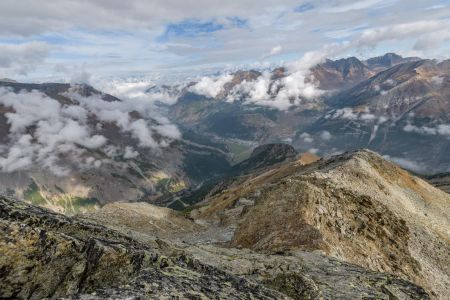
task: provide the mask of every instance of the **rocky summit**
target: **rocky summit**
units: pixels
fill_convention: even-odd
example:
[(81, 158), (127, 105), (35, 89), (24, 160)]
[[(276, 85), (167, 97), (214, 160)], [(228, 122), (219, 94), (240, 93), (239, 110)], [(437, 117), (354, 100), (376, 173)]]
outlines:
[(223, 184), (220, 191), (210, 195), (191, 209), (179, 212), (145, 203), (112, 203), (98, 210), (69, 217), (5, 196), (0, 196), (0, 298), (40, 299), (47, 298), (93, 299), (445, 299), (448, 294), (449, 214), (450, 196), (369, 151), (357, 151), (318, 160), (309, 155), (243, 174)]

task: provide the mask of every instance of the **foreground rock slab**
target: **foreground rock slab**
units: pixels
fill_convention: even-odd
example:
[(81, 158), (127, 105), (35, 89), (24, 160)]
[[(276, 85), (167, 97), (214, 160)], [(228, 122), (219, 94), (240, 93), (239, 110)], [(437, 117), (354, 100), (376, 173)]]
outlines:
[(0, 298), (36, 299), (51, 298), (98, 299), (292, 299), (429, 299), (427, 293), (420, 287), (391, 275), (375, 272), (315, 253), (299, 252), (282, 255), (267, 255), (243, 249), (229, 249), (211, 245), (196, 245), (163, 240), (144, 232), (138, 238), (126, 234), (132, 224), (121, 229), (116, 222), (114, 229), (96, 223), (68, 217), (9, 198), (0, 196)]

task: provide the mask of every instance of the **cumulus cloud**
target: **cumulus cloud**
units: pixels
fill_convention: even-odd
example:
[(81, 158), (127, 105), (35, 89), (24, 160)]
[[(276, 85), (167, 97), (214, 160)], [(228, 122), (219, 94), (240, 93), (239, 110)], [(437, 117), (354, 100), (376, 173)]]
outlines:
[(0, 72), (11, 74), (16, 74), (25, 75), (29, 72), (33, 70), (43, 62), (45, 58), (49, 55), (50, 47), (46, 43), (40, 42), (28, 42), (30, 43), (16, 44), (0, 44)]
[(205, 77), (201, 78), (199, 82), (192, 86), (190, 89), (192, 92), (212, 98), (217, 97), (220, 93), (224, 92), (224, 85), (232, 80), (233, 76), (231, 74), (227, 74), (218, 77), (218, 78)]
[(444, 81), (444, 77), (434, 76), (433, 76), (430, 81), (434, 88), (438, 89), (441, 88)]
[(140, 154), (137, 151), (133, 150), (133, 147), (127, 146), (125, 148), (125, 152), (123, 156), (125, 159), (129, 159), (137, 157)]
[(89, 72), (85, 70), (81, 70), (81, 71), (73, 73), (70, 79), (70, 83), (75, 84), (90, 84), (91, 82), (92, 74)]
[[(225, 100), (232, 101), (238, 99), (245, 101), (243, 102), (273, 107), (282, 110), (318, 99), (325, 92), (319, 89), (318, 83), (311, 73), (311, 68), (331, 57), (342, 54), (351, 49), (365, 49), (372, 48), (385, 41), (398, 41), (407, 39), (412, 37), (419, 38), (433, 31), (450, 26), (450, 22), (446, 20), (434, 20), (430, 21), (419, 21), (380, 27), (365, 30), (350, 40), (339, 43), (328, 44), (318, 50), (306, 52), (299, 60), (285, 64), (286, 76), (272, 80), (270, 72), (264, 72), (258, 79), (251, 81), (245, 81), (235, 87)], [(227, 74), (224, 82), (205, 77), (194, 87), (193, 91), (211, 97), (215, 97), (223, 91), (223, 85), (232, 79)], [(351, 117), (349, 111), (343, 111), (343, 117)], [(382, 90), (379, 86), (373, 86), (376, 91)], [(370, 115), (363, 115), (362, 118), (374, 118)], [(387, 82), (388, 85), (395, 85), (395, 82)]]
[(314, 141), (313, 137), (308, 133), (304, 132), (299, 136), (305, 143), (312, 143)]
[[(450, 8), (442, 4), (440, 0), (416, 1), (405, 8), (404, 1), (384, 0), (351, 1), (347, 0), (334, 0), (300, 4), (294, 0), (244, 0), (237, 3), (214, 0), (200, 0), (188, 2), (180, 0), (168, 1), (151, 1), (141, 0), (119, 1), (87, 0), (83, 1), (61, 0), (54, 3), (32, 0), (15, 1), (5, 0), (0, 2), (0, 36), (7, 41), (13, 36), (13, 43), (34, 40), (43, 40), (55, 46), (46, 71), (53, 72), (55, 65), (65, 65), (69, 70), (86, 62), (90, 69), (98, 75), (147, 73), (157, 68), (170, 74), (182, 69), (191, 76), (194, 72), (214, 65), (215, 71), (227, 64), (237, 65), (260, 57), (262, 51), (275, 54), (279, 49), (277, 45), (283, 45), (283, 52), (290, 57), (344, 39), (351, 43), (363, 30), (367, 28), (362, 44), (375, 45), (380, 41), (408, 38), (417, 40), (415, 48), (423, 50), (428, 57), (435, 53), (446, 55), (445, 47), (439, 47), (448, 40), (448, 25), (445, 21)], [(403, 43), (390, 43), (391, 51), (405, 51)], [(279, 63), (279, 57), (271, 56), (271, 63)], [(349, 54), (359, 53), (356, 46)], [(425, 10), (431, 7), (442, 7), (438, 10)], [(344, 32), (334, 36), (329, 32)]]
[(450, 124), (440, 124), (434, 127), (424, 126), (416, 126), (412, 124), (408, 124), (404, 126), (403, 130), (406, 132), (413, 132), (425, 135), (435, 135), (450, 136)]
[[(181, 135), (176, 127), (163, 117), (152, 118), (152, 106), (142, 99), (138, 99), (119, 101), (104, 101), (99, 94), (88, 97), (81, 96), (78, 92), (80, 87), (75, 85), (64, 95), (71, 99), (72, 103), (61, 103), (38, 91), (16, 93), (6, 88), (0, 88), (0, 104), (7, 109), (5, 116), (9, 127), (8, 144), (0, 148), (0, 167), (2, 171), (10, 172), (39, 166), (48, 169), (57, 175), (63, 176), (69, 174), (73, 164), (83, 167), (97, 167), (102, 164), (89, 150), (96, 150), (104, 153), (109, 157), (122, 156), (126, 159), (136, 158), (140, 153), (131, 146), (122, 147), (111, 143), (104, 135), (97, 133), (103, 128), (102, 123), (112, 123), (119, 127), (124, 134), (128, 134), (137, 141), (137, 146), (155, 149), (166, 146), (174, 139), (180, 138)], [(133, 112), (140, 115), (132, 117)], [(158, 139), (153, 138), (158, 134)]]
[(321, 139), (326, 140), (330, 140), (332, 137), (331, 133), (327, 131), (322, 131), (320, 135)]
[(384, 155), (383, 157), (388, 160), (396, 164), (405, 169), (416, 172), (421, 173), (425, 173), (429, 170), (428, 169), (425, 165), (419, 162), (418, 162), (403, 158), (388, 156), (390, 155)]
[[(78, 158), (80, 147), (88, 149), (96, 149), (102, 147), (106, 142), (106, 138), (100, 135), (92, 133), (89, 127), (84, 124), (85, 116), (81, 110), (76, 111), (63, 106), (58, 102), (37, 91), (14, 93), (2, 87), (0, 91), (0, 104), (13, 110), (5, 114), (9, 127), (9, 133), (10, 146), (3, 151), (4, 156), (0, 157), (0, 165), (3, 171), (13, 171), (31, 167), (32, 163), (37, 162), (42, 166), (49, 168), (58, 175), (66, 175), (68, 170), (56, 164), (60, 155), (70, 155)], [(30, 128), (34, 132), (30, 134)]]
[(344, 107), (344, 108), (333, 110), (329, 112), (329, 113), (325, 115), (325, 119), (342, 119), (347, 120), (360, 121), (380, 124), (386, 122), (389, 118), (385, 116), (381, 115), (376, 115), (370, 112), (368, 106), (361, 110), (361, 109), (356, 110), (353, 108), (348, 107)]
[(281, 45), (278, 45), (271, 48), (269, 52), (262, 55), (261, 60), (263, 60), (276, 55), (280, 53), (282, 50), (283, 49)]
[(282, 48), (282, 46), (280, 45), (276, 45), (278, 46), (273, 47), (270, 52), (269, 54), (271, 55), (275, 55), (281, 52)]
[(132, 101), (143, 101), (151, 105), (159, 103), (170, 105), (176, 103), (179, 94), (184, 85), (174, 86), (157, 85), (150, 79), (142, 79), (124, 78), (126, 79), (104, 80), (99, 80), (94, 83), (102, 90), (121, 99), (124, 99)]

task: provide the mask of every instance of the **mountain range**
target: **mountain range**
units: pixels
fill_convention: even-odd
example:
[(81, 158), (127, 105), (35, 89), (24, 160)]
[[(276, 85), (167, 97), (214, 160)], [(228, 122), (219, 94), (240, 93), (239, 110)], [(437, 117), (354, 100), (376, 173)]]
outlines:
[[(50, 83), (40, 84), (17, 83), (12, 80), (0, 81), (0, 89), (26, 98), (26, 93), (37, 93), (61, 110), (87, 110), (83, 126), (92, 137), (102, 137), (108, 142), (97, 149), (87, 147), (78, 141), (66, 141), (52, 135), (58, 141), (45, 151), (58, 152), (55, 157), (39, 158), (45, 154), (31, 153), (39, 163), (14, 170), (15, 154), (2, 160), (4, 172), (0, 173), (2, 193), (28, 200), (61, 212), (75, 213), (124, 199), (169, 205), (174, 195), (196, 189), (233, 172), (233, 165), (249, 157), (255, 146), (271, 143), (290, 143), (299, 154), (307, 152), (325, 156), (359, 148), (369, 148), (409, 170), (427, 175), (449, 171), (450, 165), (445, 149), (450, 148), (450, 83), (449, 61), (440, 62), (413, 57), (405, 58), (392, 53), (362, 61), (355, 57), (326, 61), (313, 67), (311, 73), (318, 86), (325, 92), (315, 100), (304, 99), (286, 110), (246, 102), (244, 93), (231, 102), (226, 99), (241, 84), (258, 80), (264, 73), (257, 71), (239, 71), (231, 75), (231, 80), (223, 85), (223, 90), (212, 98), (197, 93), (192, 88), (195, 84), (172, 86), (152, 86), (144, 92), (149, 95), (164, 93), (177, 99), (176, 103), (164, 108), (164, 115), (142, 115), (142, 108), (97, 90), (91, 86)], [(10, 130), (15, 118), (37, 118), (34, 123), (22, 128), (21, 134), (30, 133), (32, 142), (39, 139), (34, 135), (44, 130), (37, 128), (42, 116), (30, 116), (26, 109), (12, 117), (14, 103), (4, 101), (1, 105), (0, 136), (3, 144), (11, 145), (18, 136)], [(288, 76), (286, 68), (276, 68), (270, 74), (272, 82)], [(61, 153), (53, 148), (61, 148), (68, 142), (75, 145), (69, 152)], [(69, 166), (68, 175), (55, 174), (62, 166)], [(153, 145), (144, 145), (138, 136), (152, 139)], [(75, 117), (71, 121), (81, 122)]]
[(450, 193), (450, 158), (450, 62), (389, 54), (361, 61), (355, 57), (324, 61), (307, 68), (287, 66), (268, 70), (244, 70), (177, 85), (149, 85), (132, 97), (108, 94), (86, 84), (46, 83), (39, 84), (21, 83), (5, 78), (0, 83), (0, 299), (376, 299), (448, 299), (450, 283)]
[[(181, 126), (188, 128), (217, 140), (233, 144), (232, 148), (240, 149), (244, 146), (278, 142), (286, 142), (291, 144), (300, 152), (314, 151), (323, 156), (352, 149), (367, 148), (374, 150), (409, 169), (421, 173), (429, 174), (448, 171), (450, 164), (444, 151), (449, 148), (449, 118), (450, 114), (449, 93), (449, 62), (415, 58), (403, 58), (394, 54), (386, 55), (362, 61), (354, 57), (334, 61), (329, 60), (312, 68), (311, 73), (318, 86), (324, 90), (320, 97), (311, 100), (304, 98), (287, 109), (282, 110), (271, 107), (247, 102), (244, 94), (241, 100), (227, 101), (227, 87), (214, 98), (199, 95), (186, 88), (180, 94), (178, 101), (168, 113)], [(239, 72), (234, 75), (231, 84), (257, 80), (258, 72)], [(272, 80), (286, 76), (283, 70), (277, 69), (272, 72)], [(237, 156), (243, 151), (234, 151)]]
[[(122, 298), (143, 299), (177, 297), (183, 299), (195, 298), (262, 299), (445, 299), (448, 294), (448, 230), (450, 196), (389, 162), (370, 150), (347, 153), (318, 161), (293, 160), (259, 168), (230, 180), (189, 210), (181, 213), (146, 203), (111, 203), (98, 210), (67, 217), (5, 196), (0, 197), (0, 251), (5, 254), (0, 261), (1, 269), (0, 296), (4, 298), (56, 298), (93, 299)], [(44, 271), (51, 272), (54, 276), (43, 276)]]

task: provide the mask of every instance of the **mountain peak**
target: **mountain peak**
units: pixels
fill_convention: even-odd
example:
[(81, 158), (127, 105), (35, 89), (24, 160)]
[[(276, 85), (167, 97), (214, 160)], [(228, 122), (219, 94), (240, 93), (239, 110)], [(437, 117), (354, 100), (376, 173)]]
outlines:
[(419, 60), (421, 59), (417, 57), (407, 57), (405, 58), (395, 53), (387, 53), (382, 56), (374, 57), (366, 60), (365, 62), (369, 67), (374, 68), (389, 68), (398, 64), (404, 63), (405, 62), (409, 62)]

